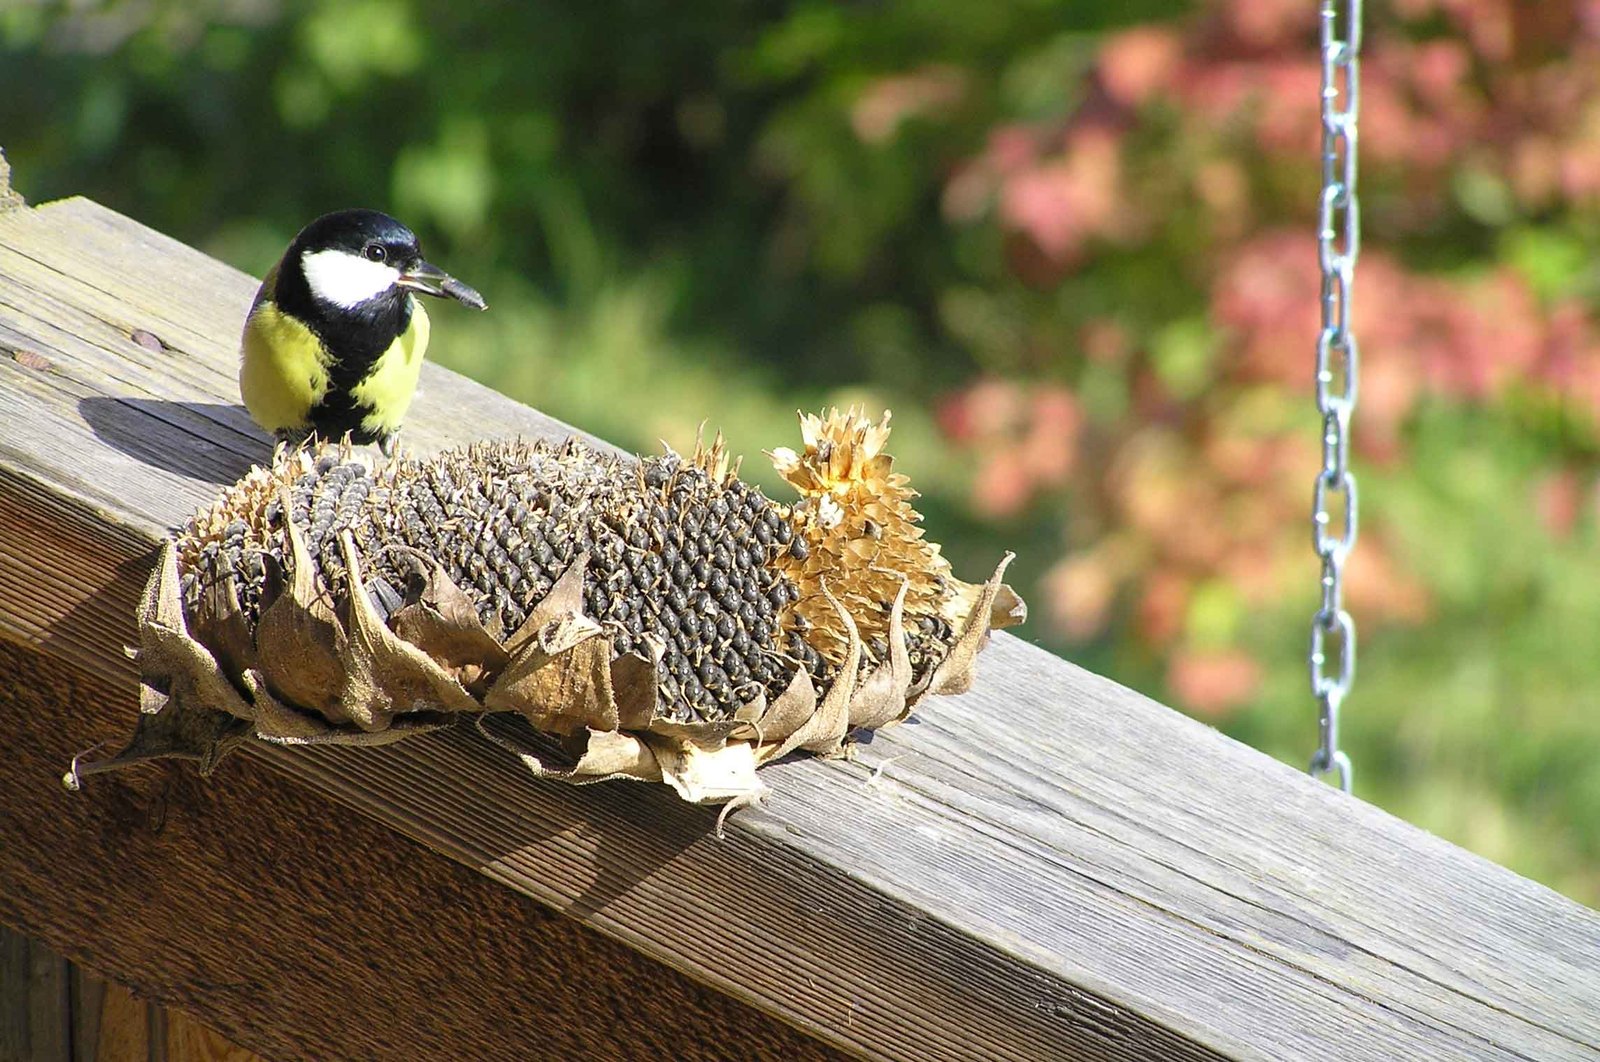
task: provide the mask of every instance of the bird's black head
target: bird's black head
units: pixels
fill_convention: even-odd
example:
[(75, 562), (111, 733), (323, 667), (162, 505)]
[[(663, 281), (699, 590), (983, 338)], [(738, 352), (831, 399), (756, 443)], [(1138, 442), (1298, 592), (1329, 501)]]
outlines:
[(282, 292), (291, 298), (302, 293), (316, 303), (322, 313), (337, 315), (343, 311), (367, 315), (405, 303), (407, 291), (454, 298), (479, 310), (485, 306), (479, 293), (425, 261), (415, 234), (396, 219), (373, 209), (350, 209), (327, 214), (307, 225), (292, 242), (283, 262), (279, 286), (304, 287), (304, 291)]
[(303, 275), (309, 294), (326, 307), (353, 310), (369, 302), (398, 301), (404, 294), (400, 282), (403, 274), (423, 261), (418, 240), (412, 231), (391, 216), (375, 210), (349, 209), (323, 215), (302, 229), (292, 242), (285, 259), (284, 268)]
[(307, 225), (293, 240), (278, 269), (273, 297), (278, 307), (309, 326), (340, 360), (358, 364), (373, 360), (410, 324), (412, 292), (451, 297), (480, 310), (485, 304), (477, 292), (425, 261), (415, 233), (391, 216), (371, 209), (349, 209), (326, 214)]
[(376, 263), (384, 263), (402, 268), (423, 258), (417, 238), (411, 230), (389, 215), (371, 209), (349, 209), (323, 215), (306, 226), (296, 237), (291, 249), (303, 254), (324, 251), (340, 251)]

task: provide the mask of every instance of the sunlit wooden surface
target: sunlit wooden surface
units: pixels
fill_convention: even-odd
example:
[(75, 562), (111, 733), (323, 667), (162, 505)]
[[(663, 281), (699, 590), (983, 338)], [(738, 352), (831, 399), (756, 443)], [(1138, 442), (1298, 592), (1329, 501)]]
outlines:
[[(530, 781), (507, 755), (476, 735), (450, 731), (379, 750), (277, 749), (229, 759), (209, 781), (184, 766), (142, 768), (65, 794), (56, 781), (74, 751), (127, 736), (136, 710), (134, 671), (122, 652), (158, 537), (269, 451), (236, 402), (236, 335), (254, 280), (93, 203), (75, 200), (0, 213), (0, 742), (0, 921), (270, 1057), (541, 1056), (583, 1044), (596, 1058), (645, 1048), (683, 1057), (819, 1057), (840, 1050), (875, 1058), (1578, 1058), (1600, 1051), (1600, 915), (1319, 784), (1160, 705), (1004, 634), (982, 657), (973, 693), (923, 702), (912, 723), (875, 735), (854, 762), (799, 760), (766, 771), (771, 801), (732, 816), (724, 841), (713, 836), (715, 810), (684, 807), (664, 788), (619, 784), (574, 788)], [(472, 437), (565, 434), (564, 426), (448, 372), (430, 366), (405, 438), (423, 452)], [(753, 453), (769, 439), (731, 441)]]

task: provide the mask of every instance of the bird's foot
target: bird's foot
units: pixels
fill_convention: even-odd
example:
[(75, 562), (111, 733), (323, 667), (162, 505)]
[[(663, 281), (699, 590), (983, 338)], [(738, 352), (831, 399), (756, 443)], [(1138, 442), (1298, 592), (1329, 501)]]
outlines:
[(279, 429), (273, 432), (274, 444), (274, 458), (284, 451), (291, 451), (304, 446), (313, 433), (308, 429)]

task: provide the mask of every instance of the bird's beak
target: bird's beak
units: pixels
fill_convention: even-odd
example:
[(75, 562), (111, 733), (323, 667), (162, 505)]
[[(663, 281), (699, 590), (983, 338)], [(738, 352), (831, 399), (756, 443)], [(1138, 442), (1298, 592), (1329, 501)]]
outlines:
[(486, 302), (476, 290), (450, 276), (435, 266), (424, 261), (418, 261), (401, 273), (396, 282), (400, 286), (433, 296), (453, 298), (474, 309), (482, 310), (486, 308)]

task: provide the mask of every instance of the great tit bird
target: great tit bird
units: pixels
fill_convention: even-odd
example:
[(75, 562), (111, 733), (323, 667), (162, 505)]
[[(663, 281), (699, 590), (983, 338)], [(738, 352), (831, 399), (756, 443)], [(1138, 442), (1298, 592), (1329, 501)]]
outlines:
[(377, 443), (390, 454), (416, 388), (430, 333), (429, 315), (412, 293), (449, 297), (480, 310), (487, 306), (479, 293), (424, 260), (415, 235), (397, 220), (376, 210), (350, 209), (323, 215), (301, 230), (259, 288), (243, 329), (240, 386), (243, 401), (256, 423), (283, 441), (297, 443), (313, 435), (339, 441), (347, 432), (356, 444)]

